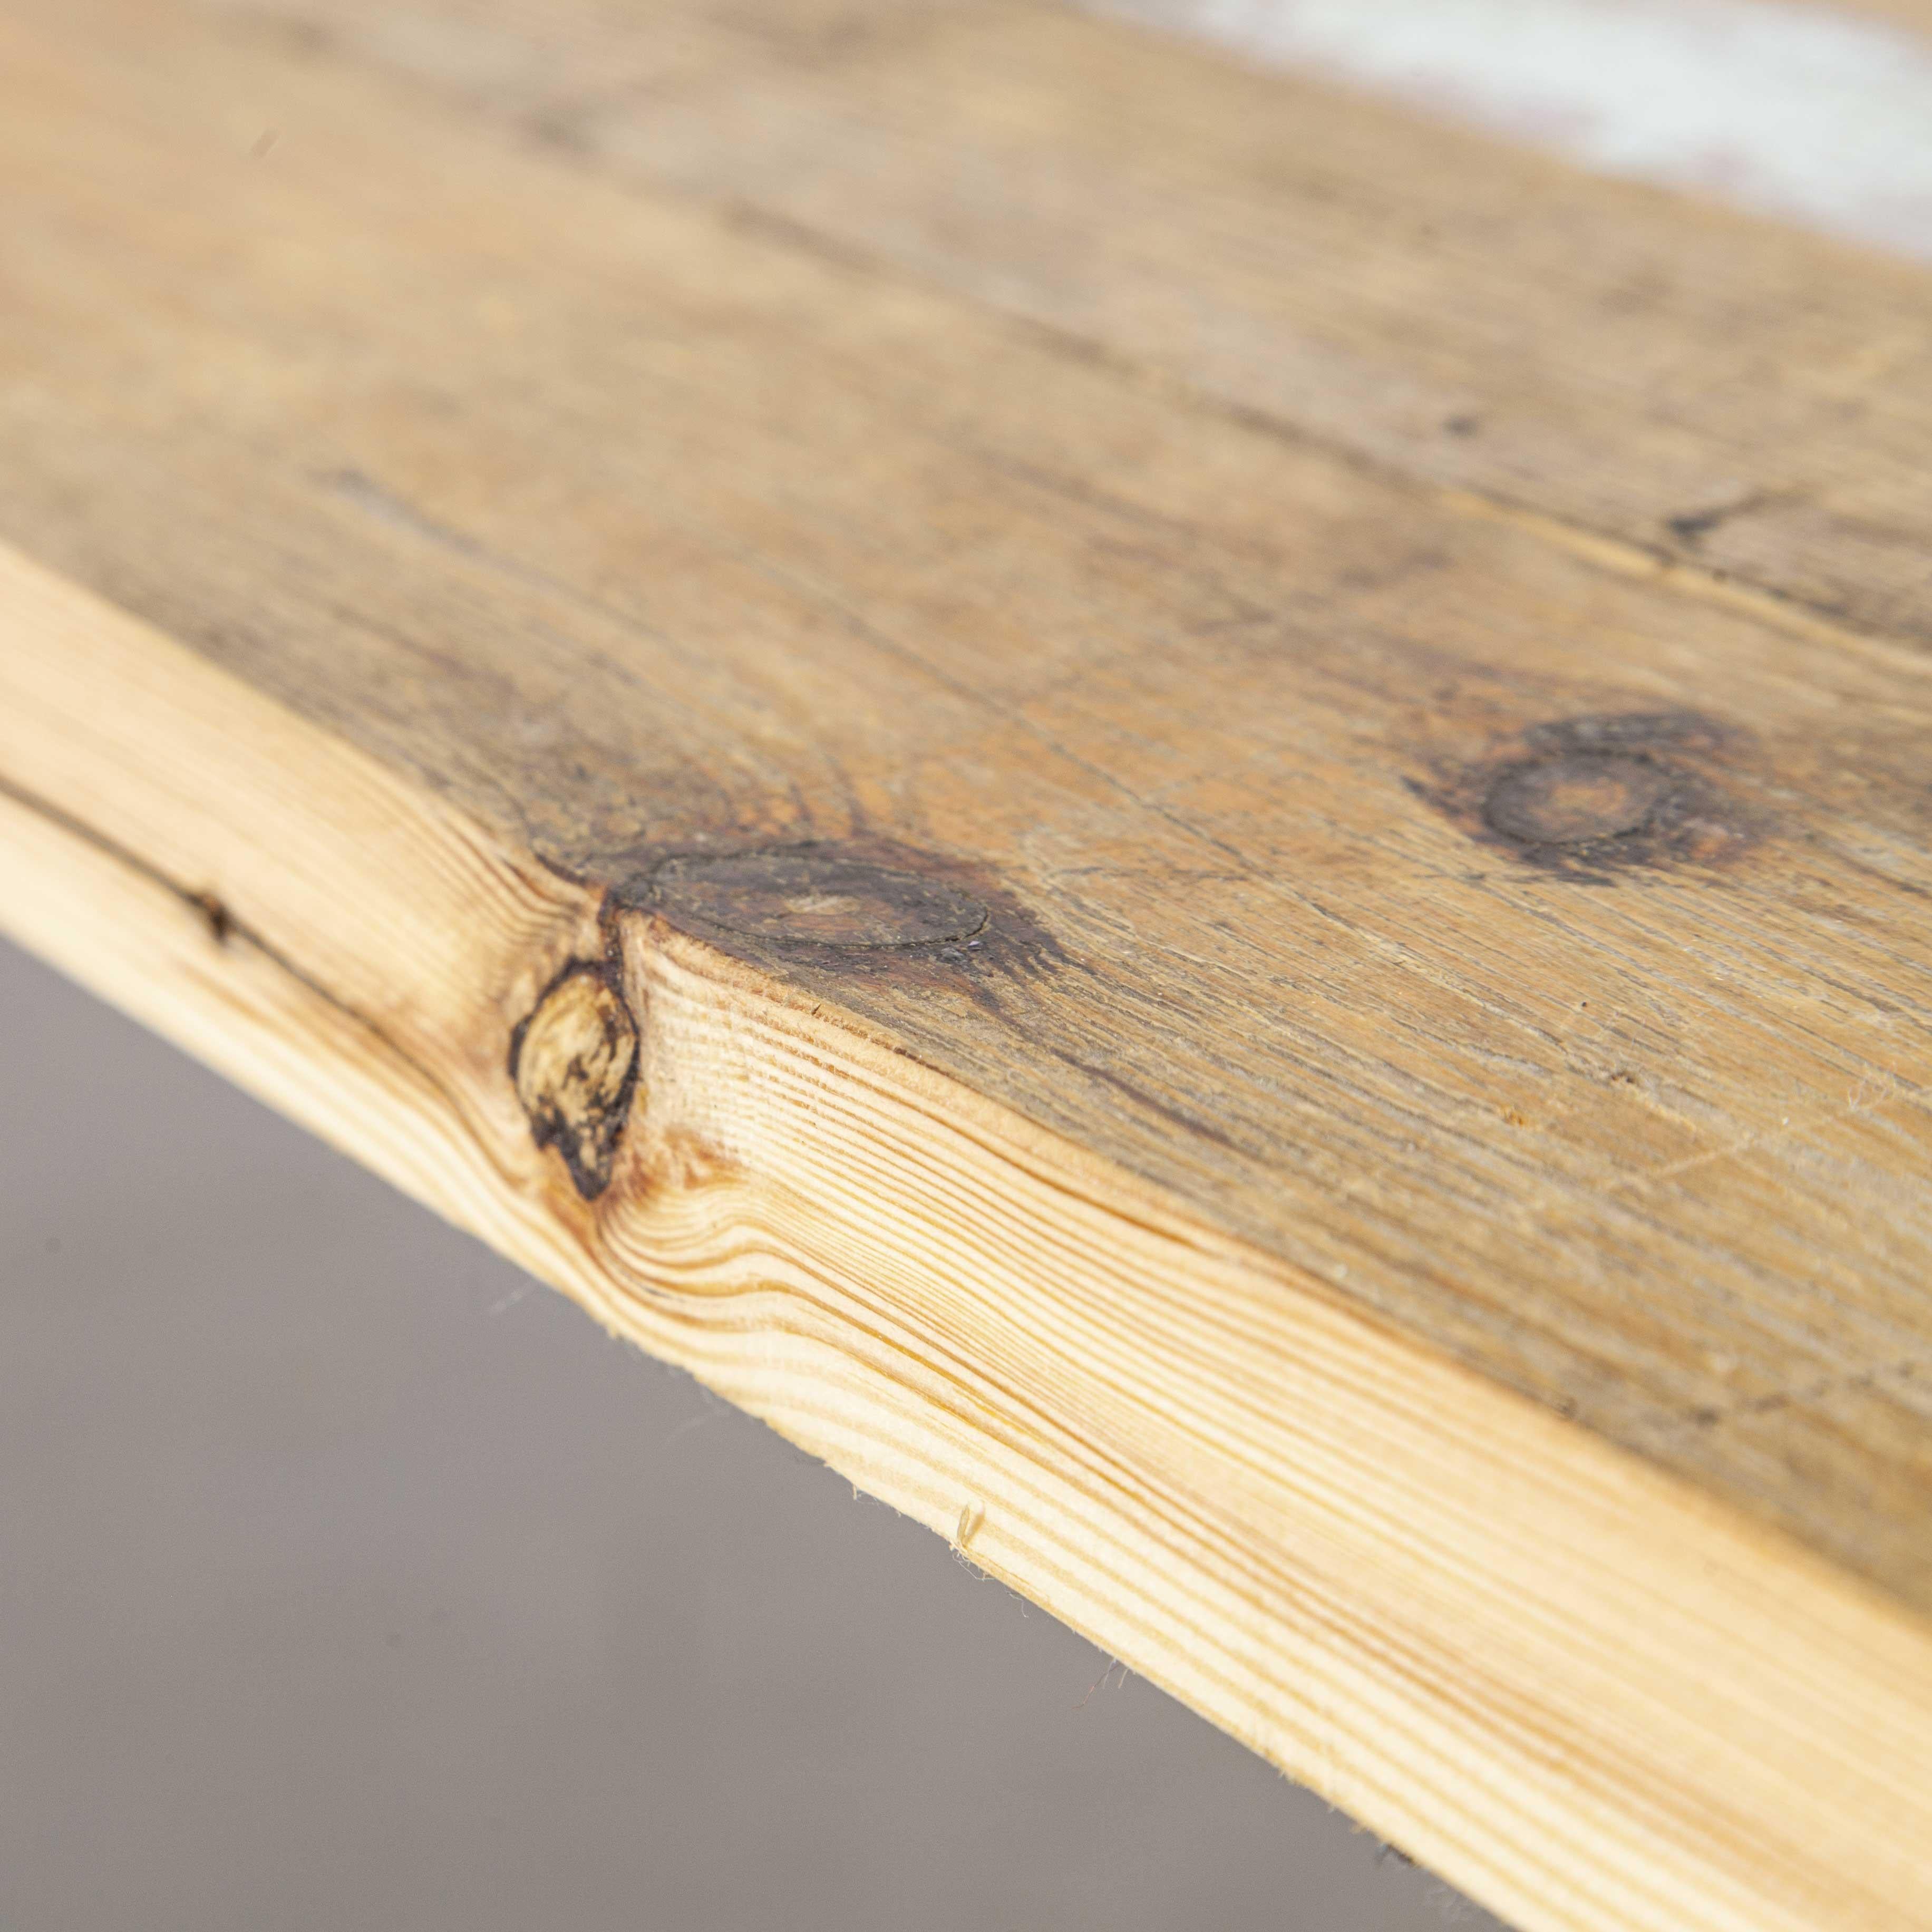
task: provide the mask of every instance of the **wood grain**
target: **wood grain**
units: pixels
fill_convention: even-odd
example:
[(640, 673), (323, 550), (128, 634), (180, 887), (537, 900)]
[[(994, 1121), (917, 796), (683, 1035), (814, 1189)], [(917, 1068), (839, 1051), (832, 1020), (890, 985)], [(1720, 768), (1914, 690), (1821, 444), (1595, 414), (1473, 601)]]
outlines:
[(297, 31), (328, 57), (379, 62), (602, 175), (674, 188), (1074, 337), (1143, 380), (1164, 380), (1414, 478), (1537, 517), (1556, 538), (1612, 536), (1657, 560), (1686, 562), (1861, 630), (1932, 644), (1932, 500), (1923, 470), (1932, 430), (1932, 338), (1924, 326), (1928, 271), (1640, 185), (1610, 182), (1309, 80), (1250, 70), (1229, 55), (1027, 0), (670, 0), (644, 10), (581, 0), (528, 8), (475, 0), (230, 0), (238, 32)]
[[(577, 1298), (609, 1327), (694, 1371), (1275, 1760), (1530, 1927), (1910, 1927), (1931, 1898), (1932, 1652), (1922, 1622), (1679, 1483), (1356, 1312), (1316, 1279), (1174, 1214), (1132, 1180), (652, 912), (558, 878), (407, 781), (64, 579), (0, 550), (0, 883), (10, 930), (52, 960)], [(590, 1197), (536, 1137), (505, 1044), (565, 986), (596, 974), (641, 1021), (643, 1070), (613, 1176)]]
[[(1661, 502), (1676, 482), (1636, 415), (1642, 354), (1605, 373), (1610, 482), (1553, 426), (1582, 390), (1522, 371), (1542, 468), (1532, 514), (1384, 439), (1373, 464), (1215, 391), (1149, 375), (1137, 284), (1106, 278), (1100, 347), (1016, 316), (985, 254), (924, 280), (732, 204), (717, 161), (701, 198), (521, 138), (482, 113), (340, 50), (172, 0), (20, 0), (0, 22), (0, 781), (6, 918), (29, 941), (936, 1527), (1016, 1583), (1525, 1924), (1906, 1926), (1932, 1913), (1931, 690), (1904, 560), (1914, 537), (1900, 423), (1846, 410), (1894, 520), (1867, 599), (1816, 590), (1829, 520), (1778, 542), (1756, 579), (1659, 560), (1600, 502)], [(1000, 98), (977, 27), (942, 10), (829, 54), (823, 76), (794, 47), (732, 81), (867, 101), (895, 48), (982, 118), (918, 116), (931, 152), (994, 173), (996, 122), (1066, 146), (1069, 182), (1093, 179), (1069, 75), (1117, 104), (1141, 89), (1164, 180), (1226, 182), (1220, 128), (1317, 97), (1044, 13), (1003, 16), (1030, 52), (1025, 87)], [(1825, 340), (1904, 316), (1927, 280), (1330, 101), (1318, 110), (1375, 144), (1452, 142), (1462, 194), (1598, 207), (1604, 245), (1678, 257), (1699, 224), (1742, 250), (1724, 272), (1815, 284)], [(1699, 463), (1813, 411), (1815, 340), (1767, 307), (1733, 359), (1783, 374), (1672, 432)], [(1532, 221), (1471, 340), (1550, 291)], [(1720, 344), (1695, 300), (1652, 320), (1708, 373)], [(724, 28), (664, 36), (697, 86)], [(1204, 314), (1222, 299), (1214, 236), (1198, 234)]]

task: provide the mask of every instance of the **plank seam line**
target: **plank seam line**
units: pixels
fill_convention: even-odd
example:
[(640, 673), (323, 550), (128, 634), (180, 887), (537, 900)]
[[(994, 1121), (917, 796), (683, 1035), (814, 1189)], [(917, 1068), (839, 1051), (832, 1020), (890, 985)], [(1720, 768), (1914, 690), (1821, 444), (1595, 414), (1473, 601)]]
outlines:
[[(1001, 307), (740, 197), (712, 196), (605, 171), (596, 154), (560, 153), (535, 133), (525, 133), (531, 148), (561, 165), (578, 168), (621, 191), (684, 201), (713, 211), (724, 224), (796, 250), (849, 275), (870, 275), (945, 299), (958, 308), (986, 316), (1063, 357), (1085, 364), (1179, 406), (1194, 410), (1258, 435), (1317, 452), (1356, 472), (1434, 505), (1458, 520), (1501, 523), (1538, 542), (1628, 578), (1652, 583), (1691, 600), (1732, 610), (1792, 635), (1870, 655), (1922, 676), (1932, 670), (1927, 654), (1903, 637), (1862, 626), (1795, 592), (1726, 572), (1638, 539), (1496, 493), (1465, 484), (1438, 484), (1393, 460), (1304, 423), (1217, 392), (1176, 371), (1058, 324)], [(458, 101), (487, 124), (488, 110)]]
[[(1434, 504), (1459, 520), (1500, 522), (1533, 538), (1628, 578), (1650, 581), (1693, 599), (1730, 608), (1792, 634), (1879, 655), (1922, 676), (1932, 671), (1927, 653), (1903, 638), (1859, 625), (1799, 594), (1694, 562), (1665, 548), (1484, 489), (1433, 482), (1399, 462), (1292, 418), (1219, 393), (1157, 362), (1121, 351), (1101, 339), (999, 304), (736, 194), (719, 195), (613, 169), (596, 150), (562, 146), (524, 118), (508, 123), (512, 139), (540, 164), (584, 175), (625, 196), (692, 206), (708, 212), (724, 226), (746, 231), (847, 274), (874, 278), (944, 300), (958, 310), (988, 318), (1056, 352), (1251, 432), (1318, 452), (1358, 472)], [(356, 43), (332, 38), (309, 51), (346, 68), (372, 71), (488, 130), (501, 128), (486, 103), (384, 62)]]

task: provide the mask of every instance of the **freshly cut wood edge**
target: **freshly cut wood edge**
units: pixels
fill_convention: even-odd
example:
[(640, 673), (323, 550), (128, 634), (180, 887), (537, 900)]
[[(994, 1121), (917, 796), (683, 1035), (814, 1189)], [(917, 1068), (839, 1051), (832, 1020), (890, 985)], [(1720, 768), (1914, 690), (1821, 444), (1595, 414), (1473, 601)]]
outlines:
[[(566, 880), (163, 635), (12, 551), (0, 550), (0, 916), (20, 941), (577, 1299), (610, 1328), (694, 1373), (1348, 1810), (1526, 1928), (1900, 1928), (1932, 1922), (1932, 1632), (1864, 1586), (1575, 1426), (1340, 1307), (1312, 1280), (1190, 1222), (1144, 1186), (594, 884)], [(516, 1045), (532, 1015), (578, 976), (596, 976), (554, 1010), (518, 1094)], [(531, 1123), (569, 1121), (578, 1162)], [(556, 1044), (574, 1025), (592, 1045), (575, 1057)]]

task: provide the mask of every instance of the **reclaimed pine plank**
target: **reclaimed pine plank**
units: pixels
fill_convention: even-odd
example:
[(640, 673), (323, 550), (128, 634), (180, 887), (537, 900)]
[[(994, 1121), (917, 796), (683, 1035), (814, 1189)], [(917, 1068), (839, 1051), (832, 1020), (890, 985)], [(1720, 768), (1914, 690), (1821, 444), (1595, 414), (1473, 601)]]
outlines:
[[(703, 148), (711, 185), (532, 142), (328, 37), (173, 1), (22, 0), (0, 22), (0, 896), (8, 929), (954, 1538), (1012, 1582), (1526, 1926), (1906, 1926), (1932, 1910), (1928, 850), (1931, 663), (1900, 543), (1867, 599), (1814, 591), (1826, 535), (1727, 577), (1639, 542), (1550, 426), (1586, 399), (1571, 376), (1534, 404), (1549, 431), (1518, 488), (1430, 473), (1418, 442), (1362, 428), (1376, 460), (1189, 366), (1150, 376), (1134, 284), (1108, 271), (1083, 328), (1044, 332), (964, 245), (944, 272), (802, 230), (800, 210)], [(1161, 106), (1148, 43), (1105, 24), (1027, 16), (1062, 63), (968, 122), (926, 116), (957, 171), (1002, 119), (1080, 157), (1072, 76), (1140, 101), (1171, 180), (1205, 196), (1253, 88), (1317, 97), (1204, 62)], [(1661, 252), (1702, 224), (1883, 319), (1925, 278), (1484, 149), (1520, 206), (1556, 191)], [(862, 104), (866, 60), (925, 58), (928, 104), (972, 67), (951, 18), (866, 38), (827, 73)], [(1679, 481), (1640, 424), (1598, 428), (1620, 502), (1672, 501)], [(1767, 322), (1761, 414), (1814, 410), (1816, 358)], [(1497, 330), (1555, 281), (1530, 224), (1481, 298)], [(1847, 411), (1858, 461), (1910, 535), (1894, 423)], [(1756, 448), (1748, 412), (1694, 412), (1676, 431), (1704, 464)], [(728, 66), (705, 85), (820, 86), (808, 64)], [(1695, 303), (1672, 331), (1690, 364), (1715, 355)], [(1366, 151), (1402, 123), (1330, 103)]]

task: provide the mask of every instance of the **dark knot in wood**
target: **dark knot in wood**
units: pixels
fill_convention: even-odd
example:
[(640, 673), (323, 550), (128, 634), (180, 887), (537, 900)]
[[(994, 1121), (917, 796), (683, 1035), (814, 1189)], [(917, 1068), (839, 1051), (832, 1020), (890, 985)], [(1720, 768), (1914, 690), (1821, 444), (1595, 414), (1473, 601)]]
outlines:
[(658, 867), (650, 879), (650, 898), (670, 916), (751, 938), (793, 944), (848, 950), (897, 949), (968, 940), (986, 926), (988, 909), (978, 898), (944, 881), (834, 853), (794, 849), (674, 858)]
[(556, 1148), (580, 1196), (596, 1198), (610, 1184), (619, 1142), (634, 1097), (638, 1061), (638, 1031), (625, 1002), (602, 967), (579, 963), (556, 980), (512, 1035), (509, 1066), (512, 1076), (538, 1147)]
[(1484, 801), (1484, 817), (1491, 829), (1523, 844), (1568, 847), (1624, 836), (1651, 826), (1672, 796), (1677, 782), (1672, 772), (1643, 758), (1624, 754), (1577, 752), (1512, 767), (1500, 775)]

